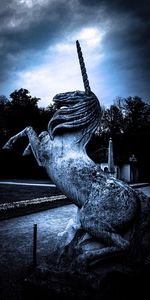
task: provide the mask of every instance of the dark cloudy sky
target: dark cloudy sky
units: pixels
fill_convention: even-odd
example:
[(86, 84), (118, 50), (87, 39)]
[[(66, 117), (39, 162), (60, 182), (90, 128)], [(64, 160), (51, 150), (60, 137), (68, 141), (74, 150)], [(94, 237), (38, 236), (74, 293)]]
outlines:
[(150, 75), (150, 0), (30, 0), (0, 0), (0, 95), (5, 95), (8, 97), (11, 92), (22, 87), (28, 89), (32, 96), (41, 97), (40, 106), (47, 106), (55, 94), (64, 91), (83, 90), (83, 86), (79, 68), (75, 45), (76, 38), (80, 40), (84, 56), (92, 91), (97, 95), (103, 105), (110, 105), (117, 96), (125, 97), (138, 95), (145, 101), (150, 103), (150, 91), (149, 87)]

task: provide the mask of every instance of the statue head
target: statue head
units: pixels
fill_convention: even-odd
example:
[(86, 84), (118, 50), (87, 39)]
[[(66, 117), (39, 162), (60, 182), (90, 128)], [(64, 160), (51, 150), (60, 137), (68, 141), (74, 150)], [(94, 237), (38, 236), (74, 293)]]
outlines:
[(85, 91), (76, 91), (57, 94), (53, 99), (58, 109), (49, 123), (48, 128), (51, 139), (54, 139), (55, 135), (61, 134), (65, 132), (66, 133), (74, 133), (74, 134), (78, 132), (79, 137), (77, 141), (78, 143), (82, 141), (83, 145), (86, 145), (90, 138), (92, 134), (97, 128), (100, 120), (101, 112), (100, 104), (95, 94), (91, 91), (84, 61), (80, 45), (78, 41), (76, 41), (77, 50), (81, 72)]
[(79, 136), (78, 143), (82, 141), (85, 146), (89, 140), (91, 136), (98, 126), (101, 114), (101, 110), (99, 102), (95, 94), (91, 92), (87, 95), (86, 92), (80, 91), (72, 91), (74, 92), (69, 92), (57, 94), (53, 99), (58, 109), (49, 123), (48, 128), (51, 139), (54, 139), (55, 135), (60, 135), (66, 133), (74, 134), (78, 132)]

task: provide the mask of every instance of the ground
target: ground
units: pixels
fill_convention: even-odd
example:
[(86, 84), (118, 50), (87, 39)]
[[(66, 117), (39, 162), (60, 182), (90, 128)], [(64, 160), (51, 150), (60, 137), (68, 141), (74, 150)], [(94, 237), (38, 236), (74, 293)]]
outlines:
[[(37, 213), (32, 214), (25, 216), (2, 221), (0, 221), (0, 243), (1, 247), (0, 254), (0, 300), (22, 300), (26, 299), (22, 289), (22, 283), (24, 278), (31, 272), (32, 266), (32, 255), (33, 233), (33, 225), (36, 223), (38, 227), (37, 258), (38, 265), (46, 261), (50, 257), (58, 238), (57, 234), (64, 230), (70, 218), (74, 216), (76, 212), (76, 205), (71, 204)], [(139, 188), (150, 196), (150, 186)], [(12, 185), (10, 191), (14, 192), (13, 191)], [(14, 191), (18, 188), (15, 186)]]
[(150, 185), (147, 186), (138, 188), (140, 189), (139, 190), (146, 194), (149, 198), (150, 196)]
[[(2, 203), (18, 201), (28, 200), (45, 197), (54, 195), (58, 195), (62, 194), (56, 187), (55, 185), (48, 181), (44, 181), (24, 180), (21, 181), (17, 179), (18, 180), (6, 180), (8, 181), (2, 180), (0, 182), (0, 204)], [(5, 184), (8, 183), (11, 182), (11, 184)], [(26, 185), (22, 185), (23, 182)], [(17, 183), (16, 185), (12, 183)]]
[(0, 256), (0, 283), (1, 281), (0, 298), (2, 300), (20, 300), (24, 299), (22, 292), (22, 282), (24, 277), (30, 272), (32, 265), (32, 252), (33, 230), (33, 224), (37, 224), (38, 228), (37, 255), (37, 260), (38, 264), (40, 264), (47, 260), (50, 256), (53, 249), (58, 239), (57, 234), (65, 229), (69, 219), (76, 213), (76, 208), (74, 204), (68, 205), (38, 213), (37, 213), (22, 217), (9, 219), (10, 220), (1, 221), (0, 232), (0, 243), (1, 247)]

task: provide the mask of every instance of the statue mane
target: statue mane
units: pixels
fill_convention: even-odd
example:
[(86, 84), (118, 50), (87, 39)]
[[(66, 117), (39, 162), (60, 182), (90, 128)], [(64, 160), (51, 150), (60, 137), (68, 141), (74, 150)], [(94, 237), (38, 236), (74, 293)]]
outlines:
[(72, 92), (69, 92), (57, 94), (53, 99), (58, 109), (50, 121), (48, 125), (48, 129), (51, 139), (54, 139), (55, 135), (64, 132), (71, 132), (79, 130), (83, 130), (81, 133), (81, 137), (78, 142), (85, 138), (85, 142), (87, 142), (98, 126), (101, 114), (101, 110), (99, 101), (93, 92), (88, 95), (82, 91), (76, 91)]

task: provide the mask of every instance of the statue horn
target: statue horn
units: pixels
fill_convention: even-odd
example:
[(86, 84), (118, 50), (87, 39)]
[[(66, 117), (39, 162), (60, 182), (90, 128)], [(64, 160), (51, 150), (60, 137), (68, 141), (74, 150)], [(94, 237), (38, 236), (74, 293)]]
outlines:
[(81, 47), (79, 42), (77, 39), (76, 43), (77, 51), (80, 65), (81, 71), (82, 76), (85, 90), (85, 92), (87, 95), (90, 94), (91, 91), (88, 78), (85, 65), (82, 53)]

